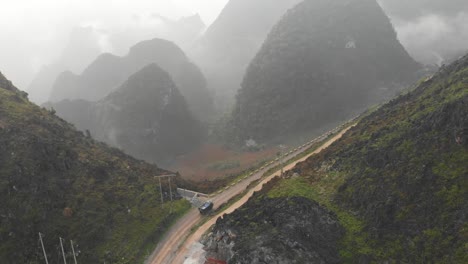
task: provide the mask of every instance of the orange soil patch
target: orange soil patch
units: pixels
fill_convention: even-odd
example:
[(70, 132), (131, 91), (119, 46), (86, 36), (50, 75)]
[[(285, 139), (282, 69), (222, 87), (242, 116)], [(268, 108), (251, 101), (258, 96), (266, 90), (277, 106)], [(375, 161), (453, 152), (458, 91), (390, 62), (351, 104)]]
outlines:
[(277, 148), (270, 148), (255, 152), (236, 152), (228, 149), (222, 146), (211, 144), (205, 144), (196, 151), (181, 158), (169, 169), (172, 171), (178, 171), (183, 178), (195, 181), (215, 180), (238, 174), (263, 161), (274, 158), (278, 150)]

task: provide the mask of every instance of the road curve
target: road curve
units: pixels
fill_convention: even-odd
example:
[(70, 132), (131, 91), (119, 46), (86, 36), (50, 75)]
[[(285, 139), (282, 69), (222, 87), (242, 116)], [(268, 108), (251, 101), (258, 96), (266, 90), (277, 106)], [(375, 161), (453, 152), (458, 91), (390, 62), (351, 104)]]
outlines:
[[(220, 216), (231, 213), (247, 202), (254, 192), (262, 189), (263, 185), (268, 182), (280, 173), (279, 169), (263, 180), (254, 188), (253, 188), (238, 201), (233, 204), (228, 208), (213, 217), (201, 226), (190, 236), (191, 231), (202, 218), (197, 209), (193, 208), (174, 225), (166, 234), (152, 254), (145, 263), (158, 264), (182, 264), (188, 252), (189, 247), (195, 242), (199, 240), (204, 233), (213, 225)], [(274, 163), (267, 166), (245, 179), (231, 186), (229, 186), (222, 192), (216, 195), (212, 199), (216, 209), (221, 205), (225, 203), (235, 196), (247, 189), (248, 185), (253, 181), (261, 179), (264, 173), (271, 168), (278, 165), (278, 163)], [(304, 157), (285, 166), (285, 171), (293, 168), (296, 164), (305, 160), (311, 156), (318, 153), (329, 146), (341, 137), (345, 132), (351, 128), (351, 125), (326, 142), (315, 151)], [(307, 150), (308, 146), (317, 141), (311, 141), (300, 149), (288, 154), (285, 158), (285, 161)]]

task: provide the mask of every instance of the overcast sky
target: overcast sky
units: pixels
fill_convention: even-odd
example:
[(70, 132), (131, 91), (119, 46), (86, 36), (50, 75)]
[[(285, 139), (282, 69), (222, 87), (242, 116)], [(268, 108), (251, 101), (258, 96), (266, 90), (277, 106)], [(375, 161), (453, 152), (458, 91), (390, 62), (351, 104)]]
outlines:
[(468, 0), (378, 0), (392, 20), (393, 24), (398, 32), (398, 37), (409, 53), (418, 61), (425, 64), (440, 64), (464, 54), (468, 51)]
[(78, 26), (96, 26), (108, 30), (119, 29), (135, 22), (135, 17), (148, 17), (153, 14), (157, 14), (174, 19), (199, 13), (206, 25), (212, 23), (228, 0), (1, 0), (2, 12), (0, 16), (0, 70), (19, 87), (24, 89), (29, 83), (33, 73), (39, 69), (43, 64), (51, 63), (60, 53), (66, 44), (72, 28)]
[[(55, 62), (68, 42), (72, 29), (79, 26), (91, 26), (96, 30), (106, 31), (106, 34), (117, 32), (129, 32), (133, 30), (146, 27), (157, 20), (150, 20), (155, 13), (171, 19), (175, 19), (199, 13), (206, 25), (212, 24), (228, 0), (0, 0), (2, 9), (0, 17), (0, 70), (20, 88), (25, 90), (35, 74), (43, 65)], [(440, 63), (438, 58), (465, 50), (468, 45), (468, 0), (378, 0), (385, 8), (398, 32), (399, 38), (413, 57), (424, 63)], [(106, 49), (104, 44), (102, 51), (114, 52), (111, 47)], [(148, 32), (153, 32), (155, 27), (147, 27)]]

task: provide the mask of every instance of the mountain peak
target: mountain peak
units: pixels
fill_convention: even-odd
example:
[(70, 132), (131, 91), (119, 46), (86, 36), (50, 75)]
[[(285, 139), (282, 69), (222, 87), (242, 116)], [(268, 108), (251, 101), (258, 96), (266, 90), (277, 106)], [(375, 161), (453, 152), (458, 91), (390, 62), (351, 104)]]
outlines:
[(50, 100), (56, 102), (65, 99), (83, 99), (91, 101), (97, 101), (105, 97), (116, 88), (122, 85), (132, 75), (136, 73), (149, 64), (155, 63), (162, 69), (170, 75), (178, 88), (186, 99), (191, 111), (201, 120), (206, 121), (212, 114), (212, 108), (213, 104), (210, 92), (206, 86), (206, 81), (202, 73), (198, 67), (190, 61), (181, 48), (171, 41), (156, 38), (150, 40), (142, 41), (131, 47), (127, 55), (122, 57), (117, 56), (110, 54), (102, 54), (88, 66), (82, 74), (78, 76), (65, 76), (61, 75), (55, 82), (53, 92)]
[(279, 140), (297, 133), (309, 132), (324, 125), (348, 118), (370, 105), (395, 95), (400, 88), (412, 81), (419, 66), (408, 54), (398, 40), (395, 32), (388, 18), (375, 0), (353, 0), (343, 1), (307, 0), (292, 8), (271, 31), (260, 50), (248, 67), (238, 95), (233, 115), (233, 126), (231, 131), (237, 130), (237, 135), (230, 138), (252, 139), (259, 141)]
[(148, 56), (148, 53), (155, 52), (153, 51), (158, 51), (158, 53), (165, 54), (168, 56), (185, 57), (185, 55), (181, 49), (174, 43), (170, 41), (158, 38), (154, 38), (154, 39), (142, 41), (138, 43), (131, 47), (129, 52), (127, 56), (129, 57), (138, 58), (141, 56)]

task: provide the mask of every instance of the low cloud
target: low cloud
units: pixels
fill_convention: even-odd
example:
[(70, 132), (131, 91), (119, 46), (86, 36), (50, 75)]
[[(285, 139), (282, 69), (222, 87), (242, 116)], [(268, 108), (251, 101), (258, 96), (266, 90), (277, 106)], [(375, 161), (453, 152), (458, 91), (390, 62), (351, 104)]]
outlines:
[(464, 0), (399, 0), (378, 0), (383, 9), (391, 19), (398, 34), (399, 39), (411, 55), (418, 61), (424, 64), (441, 64), (448, 60), (454, 59), (468, 51), (468, 1)]
[[(174, 20), (182, 17), (199, 13), (206, 23), (211, 23), (216, 17), (227, 0), (114, 0), (66, 0), (44, 0), (40, 1), (20, 0), (2, 2), (2, 7), (4, 11), (0, 17), (0, 44), (0, 70), (20, 88), (25, 89), (38, 71), (45, 65), (55, 63), (60, 57), (62, 52), (68, 43), (70, 32), (76, 27), (92, 27), (96, 33), (97, 43), (104, 52), (120, 51), (124, 53), (125, 47), (134, 44), (139, 41), (156, 37), (154, 29), (157, 28), (157, 19), (151, 18), (152, 14), (157, 13)], [(129, 38), (139, 38), (133, 43), (118, 45), (116, 41), (122, 40), (127, 33), (132, 34)]]
[(426, 64), (441, 64), (446, 60), (452, 59), (467, 51), (468, 47), (468, 13), (463, 12), (453, 17), (449, 17), (433, 14), (422, 16), (413, 21), (395, 21), (395, 24), (399, 39), (413, 57), (420, 62)]

